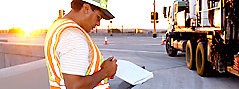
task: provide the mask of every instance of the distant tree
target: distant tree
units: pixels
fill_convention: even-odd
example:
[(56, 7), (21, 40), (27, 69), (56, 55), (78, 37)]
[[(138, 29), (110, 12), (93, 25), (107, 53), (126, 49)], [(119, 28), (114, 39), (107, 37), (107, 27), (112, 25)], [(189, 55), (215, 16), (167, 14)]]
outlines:
[(9, 28), (9, 33), (26, 33), (24, 31), (19, 28), (21, 27), (16, 28), (14, 27), (10, 29)]

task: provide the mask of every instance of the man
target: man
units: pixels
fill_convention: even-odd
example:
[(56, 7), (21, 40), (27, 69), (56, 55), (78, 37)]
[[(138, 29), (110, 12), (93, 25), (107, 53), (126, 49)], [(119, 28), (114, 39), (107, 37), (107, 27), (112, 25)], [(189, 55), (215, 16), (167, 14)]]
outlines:
[(106, 11), (107, 0), (73, 0), (71, 3), (71, 7), (72, 9), (66, 16), (61, 19), (57, 19), (50, 28), (46, 36), (45, 44), (44, 49), (47, 67), (48, 67), (50, 88), (53, 89), (93, 89), (91, 88), (98, 89), (109, 89), (108, 79), (113, 77), (115, 75), (117, 68), (116, 60), (111, 57), (104, 61), (101, 53), (96, 45), (93, 41), (88, 34), (95, 26), (99, 26), (102, 18), (109, 20), (115, 18), (107, 9)]

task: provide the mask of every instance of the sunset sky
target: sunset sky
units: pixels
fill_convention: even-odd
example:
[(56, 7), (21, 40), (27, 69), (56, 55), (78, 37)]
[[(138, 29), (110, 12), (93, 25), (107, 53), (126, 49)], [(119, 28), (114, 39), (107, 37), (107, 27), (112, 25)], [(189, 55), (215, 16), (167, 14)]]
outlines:
[[(68, 13), (71, 9), (70, 6), (70, 2), (73, 0), (1, 0), (0, 3), (0, 29), (9, 29), (13, 27), (19, 27), (24, 30), (25, 30), (48, 29), (54, 20), (57, 19), (59, 13), (58, 10), (63, 9)], [(116, 18), (111, 21), (113, 21), (112, 26), (122, 26), (122, 25), (134, 28), (149, 29), (153, 29), (153, 24), (151, 23), (150, 12), (153, 12), (153, 4), (154, 0), (108, 0), (108, 9)], [(172, 3), (172, 0), (167, 0), (167, 2), (162, 2), (162, 0), (156, 0), (156, 10), (159, 14), (159, 23), (156, 25), (157, 29), (166, 29), (167, 27), (167, 22), (166, 20), (161, 17), (163, 17), (162, 10), (164, 5), (170, 5), (167, 3)], [(101, 20), (101, 26), (106, 26), (110, 24), (110, 21)]]

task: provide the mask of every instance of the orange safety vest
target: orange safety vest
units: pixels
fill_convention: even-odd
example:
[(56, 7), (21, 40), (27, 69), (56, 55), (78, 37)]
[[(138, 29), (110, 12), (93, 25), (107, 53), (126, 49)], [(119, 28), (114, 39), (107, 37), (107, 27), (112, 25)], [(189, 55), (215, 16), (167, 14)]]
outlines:
[[(77, 28), (83, 32), (86, 36), (89, 41), (89, 43), (93, 53), (92, 60), (89, 67), (88, 68), (86, 75), (91, 75), (97, 72), (101, 69), (100, 66), (103, 62), (104, 62), (102, 53), (101, 53), (96, 45), (93, 41), (91, 37), (89, 36), (87, 32), (86, 32), (78, 25), (72, 20), (68, 19), (59, 19), (55, 21), (48, 31), (45, 40), (44, 51), (45, 55), (46, 63), (48, 69), (49, 77), (50, 89), (66, 89), (63, 77), (61, 70), (59, 59), (56, 55), (56, 48), (58, 44), (59, 40), (61, 34), (65, 29), (70, 27)], [(109, 83), (108, 82), (108, 78), (106, 78), (100, 82), (94, 89), (110, 89)]]

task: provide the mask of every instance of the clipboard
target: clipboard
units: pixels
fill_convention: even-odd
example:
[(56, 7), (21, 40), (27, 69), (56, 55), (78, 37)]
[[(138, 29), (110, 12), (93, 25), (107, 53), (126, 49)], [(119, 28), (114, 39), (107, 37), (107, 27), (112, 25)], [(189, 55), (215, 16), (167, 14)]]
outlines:
[(129, 61), (123, 60), (117, 60), (117, 66), (118, 64), (117, 70), (115, 76), (116, 76), (121, 79), (133, 85), (141, 84), (145, 82), (149, 79), (153, 78), (153, 73), (148, 71), (144, 69)]

